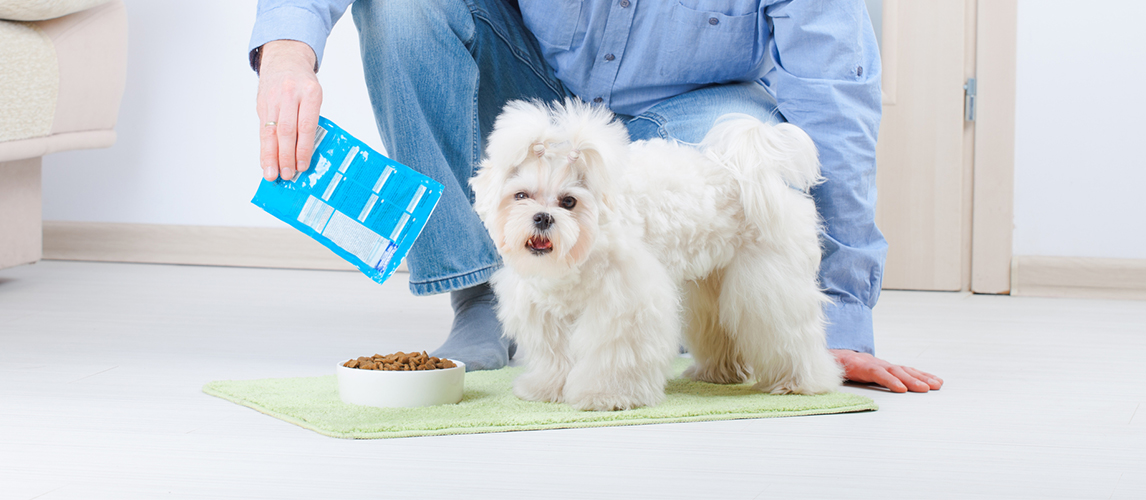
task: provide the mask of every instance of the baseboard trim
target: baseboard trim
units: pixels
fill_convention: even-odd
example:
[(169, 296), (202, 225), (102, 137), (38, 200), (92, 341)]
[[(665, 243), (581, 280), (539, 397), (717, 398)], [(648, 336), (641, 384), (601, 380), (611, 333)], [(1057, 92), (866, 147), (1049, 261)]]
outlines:
[(43, 259), (139, 263), (352, 271), (354, 267), (317, 242), (291, 228), (265, 228), (75, 222), (45, 221), (43, 225)]
[(1093, 298), (1146, 300), (1146, 259), (1121, 259), (1077, 257), (1016, 256), (1012, 259), (1011, 276), (1011, 294), (1027, 296)]

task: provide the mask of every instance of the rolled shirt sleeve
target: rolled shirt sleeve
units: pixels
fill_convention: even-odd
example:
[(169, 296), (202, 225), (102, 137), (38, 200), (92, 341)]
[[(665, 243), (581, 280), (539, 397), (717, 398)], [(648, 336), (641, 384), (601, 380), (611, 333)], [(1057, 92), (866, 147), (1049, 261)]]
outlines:
[(788, 122), (803, 128), (818, 146), (825, 182), (812, 191), (825, 225), (820, 283), (834, 302), (825, 309), (828, 322), (828, 347), (874, 353), (872, 309), (879, 298), (887, 245), (875, 222), (876, 184), (875, 146), (881, 115), (881, 66), (877, 44), (863, 0), (803, 0), (776, 2), (765, 10), (771, 34), (768, 44), (771, 64), (762, 80), (776, 98), (780, 112)]
[(248, 52), (252, 68), (257, 71), (257, 51), (266, 43), (277, 40), (294, 40), (306, 43), (314, 50), (316, 57), (316, 72), (321, 63), (327, 39), (334, 25), (354, 0), (259, 0), (257, 8), (257, 12)]

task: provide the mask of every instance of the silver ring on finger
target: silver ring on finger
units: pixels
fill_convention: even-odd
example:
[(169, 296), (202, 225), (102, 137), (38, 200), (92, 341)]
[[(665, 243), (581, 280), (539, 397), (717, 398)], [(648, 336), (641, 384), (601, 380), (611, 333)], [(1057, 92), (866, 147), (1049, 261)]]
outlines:
[(273, 121), (269, 121), (264, 124), (264, 127), (275, 127), (277, 124), (277, 122)]

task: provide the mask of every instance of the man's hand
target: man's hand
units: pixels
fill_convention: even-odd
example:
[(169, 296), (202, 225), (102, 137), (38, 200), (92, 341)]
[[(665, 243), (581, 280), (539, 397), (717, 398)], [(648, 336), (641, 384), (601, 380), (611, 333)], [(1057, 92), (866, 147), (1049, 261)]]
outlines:
[(922, 393), (940, 389), (943, 383), (942, 379), (928, 373), (909, 367), (892, 364), (868, 354), (845, 349), (830, 349), (837, 361), (845, 369), (845, 377), (850, 381), (866, 383), (875, 383), (885, 387), (893, 392), (902, 393), (909, 391)]
[(279, 40), (266, 43), (261, 49), (260, 75), (257, 99), (257, 111), (260, 121), (260, 161), (265, 180), (274, 181), (280, 176), (284, 179), (293, 179), (297, 172), (308, 169), (313, 151), (313, 140), (317, 127), (322, 98), (322, 91), (315, 73), (316, 57), (313, 50), (305, 43), (291, 40)]

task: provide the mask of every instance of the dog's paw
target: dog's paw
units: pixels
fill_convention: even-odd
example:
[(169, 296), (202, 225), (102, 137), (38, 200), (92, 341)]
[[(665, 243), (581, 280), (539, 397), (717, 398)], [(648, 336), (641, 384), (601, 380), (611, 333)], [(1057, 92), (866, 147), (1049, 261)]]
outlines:
[(800, 384), (790, 380), (784, 380), (770, 383), (763, 382), (759, 382), (752, 387), (758, 391), (774, 395), (784, 395), (788, 394), (811, 395), (824, 394), (834, 391), (838, 385), (824, 385), (816, 386), (809, 384)]
[(620, 411), (656, 405), (663, 399), (663, 395), (641, 397), (629, 395), (599, 393), (595, 394), (587, 394), (583, 393), (568, 397), (566, 402), (576, 409), (586, 411)]
[(684, 376), (695, 381), (712, 383), (717, 384), (739, 384), (745, 382), (748, 378), (742, 367), (708, 364), (702, 365), (694, 363), (682, 373)]
[(548, 402), (562, 402), (563, 380), (552, 380), (548, 377), (533, 375), (527, 373), (520, 376), (514, 381), (513, 390), (514, 395), (521, 399), (529, 401)]
[(793, 390), (793, 388), (781, 385), (781, 386), (767, 387), (763, 388), (759, 387), (756, 388), (762, 392), (764, 392), (773, 395), (802, 394), (797, 390)]
[(647, 365), (637, 370), (617, 370), (606, 367), (582, 365), (573, 370), (566, 381), (564, 393), (565, 402), (578, 410), (605, 411), (627, 410), (659, 404), (665, 397), (666, 374)]

